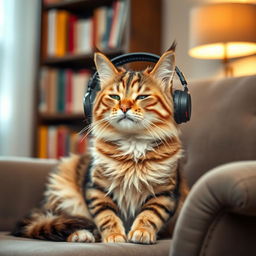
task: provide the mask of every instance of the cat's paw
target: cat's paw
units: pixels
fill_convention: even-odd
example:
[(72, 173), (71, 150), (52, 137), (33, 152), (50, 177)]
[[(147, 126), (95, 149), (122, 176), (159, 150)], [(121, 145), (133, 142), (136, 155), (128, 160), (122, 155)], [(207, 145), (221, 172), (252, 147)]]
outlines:
[(84, 229), (82, 230), (78, 230), (69, 235), (67, 239), (67, 242), (78, 242), (91, 243), (95, 242), (95, 239), (93, 235), (90, 231)]
[(111, 233), (107, 235), (102, 239), (104, 243), (125, 243), (126, 241), (126, 236), (120, 233)]
[(148, 244), (152, 244), (156, 243), (156, 235), (155, 231), (147, 228), (136, 228), (138, 229), (131, 230), (128, 235), (128, 240), (133, 243)]

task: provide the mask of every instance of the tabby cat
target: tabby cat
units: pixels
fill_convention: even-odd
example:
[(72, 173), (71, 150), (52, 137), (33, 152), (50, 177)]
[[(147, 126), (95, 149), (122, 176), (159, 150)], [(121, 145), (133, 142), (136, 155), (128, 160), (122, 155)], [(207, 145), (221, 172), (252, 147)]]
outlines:
[(172, 95), (172, 79), (175, 72), (175, 45), (163, 54), (153, 69), (148, 68), (140, 72), (130, 71), (123, 68), (116, 68), (103, 53), (95, 53), (95, 64), (99, 75), (101, 90), (94, 101), (92, 125), (89, 130), (92, 134), (90, 155), (79, 156), (73, 155), (62, 160), (56, 169), (50, 174), (42, 207), (33, 211), (17, 225), (13, 233), (17, 236), (58, 241), (79, 242), (128, 242), (150, 244), (155, 243), (158, 235), (164, 234), (171, 235), (171, 228), (183, 202), (187, 192), (186, 186), (178, 170), (178, 161), (182, 155), (181, 143), (178, 136), (178, 127), (174, 120), (174, 113)]

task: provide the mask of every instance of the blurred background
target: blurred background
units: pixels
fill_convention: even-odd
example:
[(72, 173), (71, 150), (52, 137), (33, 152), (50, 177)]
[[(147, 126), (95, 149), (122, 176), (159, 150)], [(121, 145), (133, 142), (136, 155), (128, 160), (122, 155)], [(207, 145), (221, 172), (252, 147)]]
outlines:
[(80, 153), (87, 149), (87, 140), (79, 131), (85, 126), (82, 102), (88, 79), (93, 71), (93, 53), (96, 48), (102, 51), (111, 57), (127, 52), (144, 51), (160, 54), (169, 48), (173, 41), (177, 40), (177, 64), (188, 80), (222, 79), (233, 76), (241, 76), (256, 75), (256, 9), (254, 0), (240, 1), (198, 0), (119, 0), (11, 0), (0, 0), (0, 156), (21, 156), (47, 158), (58, 158), (71, 152)]

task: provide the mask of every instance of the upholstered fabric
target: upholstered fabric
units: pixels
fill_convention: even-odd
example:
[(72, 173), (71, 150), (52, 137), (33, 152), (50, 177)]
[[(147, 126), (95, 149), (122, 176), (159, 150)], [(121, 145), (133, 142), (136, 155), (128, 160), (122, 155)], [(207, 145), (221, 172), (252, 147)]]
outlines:
[(187, 255), (192, 256), (201, 255), (222, 256), (230, 255), (234, 256), (245, 255), (256, 255), (255, 231), (256, 229), (256, 161), (243, 161), (224, 165), (212, 170), (200, 178), (193, 187), (186, 201), (179, 217), (173, 238), (171, 250), (171, 256), (178, 256)]
[(1, 157), (0, 160), (0, 231), (8, 231), (12, 229), (17, 220), (22, 218), (25, 215), (34, 207), (38, 206), (43, 197), (43, 193), (48, 172), (56, 165), (57, 161), (53, 160), (43, 160), (27, 158), (9, 158)]
[(190, 186), (192, 186), (202, 174), (219, 165), (230, 162), (244, 160), (256, 160), (256, 76), (241, 77), (221, 79), (212, 81), (203, 81), (191, 83), (189, 88), (192, 96), (192, 114), (191, 121), (185, 124), (181, 125), (182, 135), (182, 140), (186, 156), (183, 167)]
[(168, 255), (171, 242), (170, 240), (160, 240), (157, 244), (153, 245), (143, 245), (127, 243), (106, 244), (104, 243), (79, 243), (57, 242), (44, 241), (32, 239), (21, 238), (10, 236), (6, 233), (2, 232), (0, 234), (0, 256), (16, 256), (20, 255), (29, 256), (133, 256), (137, 255), (150, 256), (163, 256)]

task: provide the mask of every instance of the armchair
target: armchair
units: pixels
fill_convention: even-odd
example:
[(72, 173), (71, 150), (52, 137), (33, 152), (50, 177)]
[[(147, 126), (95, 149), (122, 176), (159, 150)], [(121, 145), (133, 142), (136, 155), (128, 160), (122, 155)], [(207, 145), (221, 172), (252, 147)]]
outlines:
[(256, 255), (256, 245), (255, 241), (256, 233), (256, 96), (256, 76), (246, 76), (248, 77), (231, 78), (213, 81), (194, 82), (190, 86), (193, 102), (192, 118), (190, 122), (181, 126), (181, 137), (184, 145), (185, 157), (181, 164), (189, 185), (192, 189), (185, 203), (177, 222), (172, 239), (160, 240), (155, 245), (121, 244), (109, 244), (97, 243), (93, 244), (52, 242), (13, 237), (8, 234), (17, 220), (38, 204), (42, 197), (44, 186), (48, 172), (58, 163), (54, 160), (22, 159), (0, 157), (0, 256), (16, 255), (47, 255), (51, 256), (64, 255), (105, 255), (143, 255), (151, 256), (166, 255), (177, 256)]

